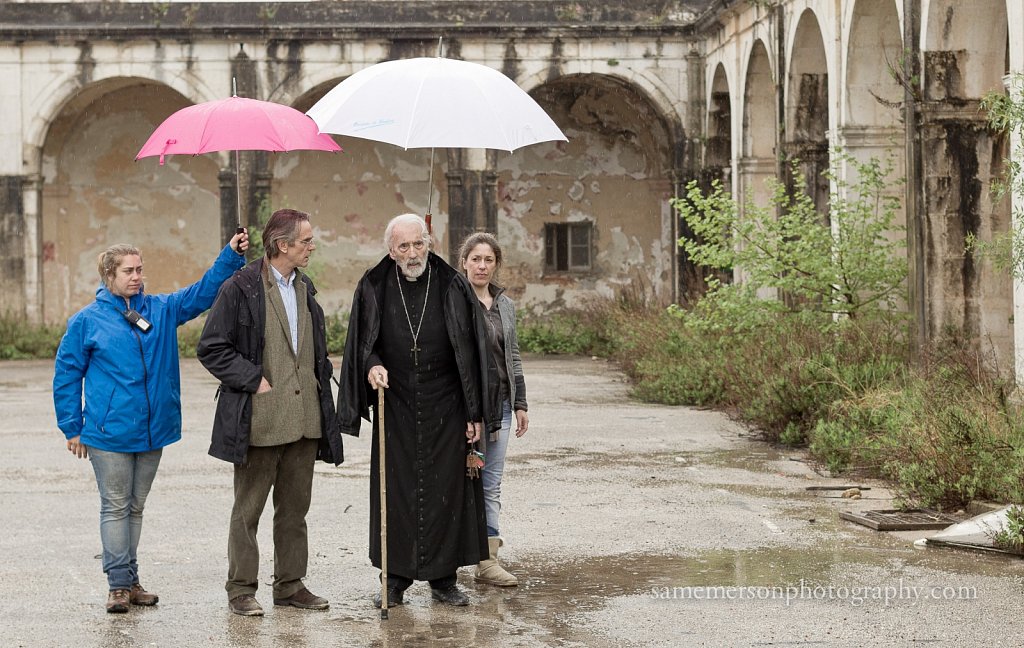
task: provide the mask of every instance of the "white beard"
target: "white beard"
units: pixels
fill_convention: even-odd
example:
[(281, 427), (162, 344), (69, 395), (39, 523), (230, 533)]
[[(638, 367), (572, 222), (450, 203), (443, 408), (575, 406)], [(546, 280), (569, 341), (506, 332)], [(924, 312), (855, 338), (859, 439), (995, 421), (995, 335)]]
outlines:
[(404, 263), (399, 263), (399, 266), (404, 276), (410, 280), (416, 280), (423, 274), (426, 268), (426, 259), (421, 259), (418, 265), (410, 266), (408, 261)]

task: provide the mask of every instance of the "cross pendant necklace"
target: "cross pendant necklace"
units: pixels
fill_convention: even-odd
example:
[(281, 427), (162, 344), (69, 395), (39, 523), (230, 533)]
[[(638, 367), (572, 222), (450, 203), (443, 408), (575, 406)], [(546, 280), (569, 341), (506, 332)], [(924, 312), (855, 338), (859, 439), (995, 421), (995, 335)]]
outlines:
[(429, 263), (427, 265), (427, 274), (426, 291), (424, 297), (424, 301), (419, 321), (414, 331), (409, 313), (402, 286), (402, 278), (396, 263), (396, 276), (401, 299), (407, 322), (413, 340), (413, 344), (410, 350), (413, 355), (414, 362), (414, 366), (418, 366), (418, 352), (422, 350), (418, 345), (418, 337), (421, 329), (425, 314), (429, 297), (429, 293), (431, 273), (431, 269)]

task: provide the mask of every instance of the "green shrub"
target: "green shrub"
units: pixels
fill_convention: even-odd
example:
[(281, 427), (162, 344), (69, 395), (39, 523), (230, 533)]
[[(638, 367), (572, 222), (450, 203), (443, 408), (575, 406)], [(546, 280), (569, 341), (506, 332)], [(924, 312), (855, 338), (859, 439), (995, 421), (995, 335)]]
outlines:
[(342, 355), (347, 338), (349, 315), (348, 313), (335, 313), (337, 314), (327, 315), (325, 319), (327, 340), (327, 349), (329, 354), (334, 355)]
[(518, 314), (517, 334), (521, 351), (548, 354), (569, 354), (606, 355), (609, 351), (611, 343), (606, 327), (609, 320), (608, 315), (602, 307), (592, 311), (583, 309), (567, 310), (543, 315), (522, 311)]
[(1007, 512), (1007, 525), (1003, 528), (993, 534), (993, 539), (995, 546), (1010, 551), (1020, 554), (1024, 554), (1024, 509), (1019, 506), (1011, 506)]
[(1019, 409), (1006, 398), (1007, 386), (1002, 380), (982, 372), (980, 358), (955, 340), (947, 340), (936, 346), (944, 351), (930, 357), (922, 368), (895, 373), (886, 384), (872, 391), (851, 391), (849, 396), (832, 404), (824, 417), (818, 421), (809, 436), (811, 454), (835, 472), (853, 471), (879, 475), (893, 480), (903, 502), (949, 509), (961, 508), (975, 498), (1015, 502), (1024, 501), (1024, 436)]
[[(339, 313), (326, 316), (325, 320), (327, 340), (327, 349), (329, 354), (336, 355), (342, 354), (347, 336), (348, 313)], [(192, 358), (196, 357), (196, 350), (205, 320), (205, 315), (178, 328), (177, 334), (179, 353), (181, 357)]]
[(55, 358), (57, 349), (65, 330), (65, 325), (40, 325), (28, 323), (25, 319), (10, 315), (0, 316), (0, 359), (50, 359)]

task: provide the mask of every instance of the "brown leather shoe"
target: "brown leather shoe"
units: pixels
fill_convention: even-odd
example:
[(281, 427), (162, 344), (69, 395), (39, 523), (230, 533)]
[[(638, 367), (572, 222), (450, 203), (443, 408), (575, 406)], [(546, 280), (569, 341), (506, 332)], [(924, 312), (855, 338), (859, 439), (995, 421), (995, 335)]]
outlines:
[(229, 609), (235, 614), (245, 616), (264, 616), (264, 611), (254, 596), (250, 594), (244, 594), (235, 597), (229, 600)]
[(130, 592), (126, 589), (118, 589), (109, 591), (106, 606), (107, 613), (124, 613), (128, 612), (130, 603)]
[(132, 585), (130, 592), (130, 603), (134, 605), (145, 606), (152, 606), (158, 603), (159, 599), (159, 596), (155, 594), (147, 592), (138, 582)]
[(281, 599), (275, 598), (274, 604), (280, 606), (291, 606), (303, 609), (320, 610), (324, 610), (329, 608), (329, 602), (324, 598), (314, 595), (304, 587), (297, 591), (290, 597)]

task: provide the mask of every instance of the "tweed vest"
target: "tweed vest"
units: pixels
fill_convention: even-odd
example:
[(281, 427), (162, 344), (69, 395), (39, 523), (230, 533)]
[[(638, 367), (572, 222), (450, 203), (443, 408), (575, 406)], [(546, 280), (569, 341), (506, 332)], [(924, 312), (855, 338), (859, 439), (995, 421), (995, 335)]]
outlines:
[(265, 321), (263, 363), (263, 375), (271, 385), (271, 392), (253, 395), (250, 444), (254, 446), (274, 446), (293, 442), (303, 438), (319, 438), (321, 434), (321, 416), (317, 380), (314, 372), (313, 327), (307, 303), (306, 285), (297, 272), (293, 279), (297, 306), (298, 354), (292, 349), (291, 336), (286, 312), (280, 291), (272, 274), (265, 266), (263, 279), (265, 294)]

